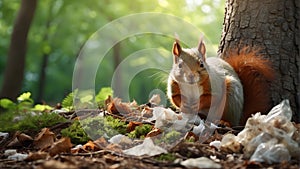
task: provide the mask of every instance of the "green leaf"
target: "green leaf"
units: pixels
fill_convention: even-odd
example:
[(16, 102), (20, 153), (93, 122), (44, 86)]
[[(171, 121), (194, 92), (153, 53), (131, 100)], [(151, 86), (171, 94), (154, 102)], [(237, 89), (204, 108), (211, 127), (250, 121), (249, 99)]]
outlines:
[(27, 92), (22, 94), (16, 99), (20, 102), (26, 101), (30, 101), (31, 103), (32, 99), (29, 97), (31, 97), (31, 93), (29, 92)]
[(62, 107), (65, 108), (69, 108), (73, 106), (73, 103), (74, 93), (72, 92), (70, 93), (63, 99), (62, 103)]
[(37, 111), (41, 111), (42, 112), (47, 110), (51, 110), (54, 109), (50, 106), (48, 105), (44, 105), (38, 104), (34, 106), (33, 110)]
[(5, 109), (9, 109), (15, 107), (15, 103), (12, 101), (6, 98), (2, 98), (4, 99), (0, 99), (0, 107), (3, 107)]
[(83, 103), (89, 103), (93, 100), (93, 96), (91, 95), (87, 95), (85, 96), (81, 98), (80, 97), (80, 102)]
[(108, 96), (112, 96), (113, 94), (113, 90), (109, 87), (103, 87), (96, 96), (96, 102), (100, 102), (106, 100)]

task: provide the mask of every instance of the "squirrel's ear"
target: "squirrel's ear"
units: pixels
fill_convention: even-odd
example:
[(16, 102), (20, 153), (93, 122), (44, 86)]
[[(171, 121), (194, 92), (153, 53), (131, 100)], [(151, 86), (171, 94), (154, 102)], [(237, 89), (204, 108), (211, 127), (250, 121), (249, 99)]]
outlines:
[(206, 49), (205, 45), (203, 41), (203, 37), (201, 37), (198, 45), (198, 52), (200, 53), (203, 60), (205, 62), (206, 53)]
[(179, 45), (179, 41), (180, 40), (176, 39), (173, 45), (173, 50), (172, 48), (173, 55), (178, 56), (179, 57), (182, 50), (180, 44)]

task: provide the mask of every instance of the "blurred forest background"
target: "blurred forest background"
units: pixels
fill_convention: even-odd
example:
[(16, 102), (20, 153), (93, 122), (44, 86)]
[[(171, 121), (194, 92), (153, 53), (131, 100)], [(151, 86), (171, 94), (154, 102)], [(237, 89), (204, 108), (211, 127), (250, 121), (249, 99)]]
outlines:
[[(191, 23), (203, 31), (209, 42), (210, 47), (217, 48), (221, 36), (225, 2), (221, 0), (156, 0), (149, 1), (139, 0), (125, 0), (121, 1), (113, 0), (40, 0), (37, 5), (35, 13), (28, 36), (24, 79), (20, 93), (27, 91), (31, 92), (35, 101), (38, 102), (45, 101), (49, 104), (54, 104), (61, 101), (66, 95), (72, 91), (72, 77), (75, 62), (80, 50), (89, 37), (101, 27), (117, 18), (131, 14), (143, 12), (159, 12), (177, 16)], [(110, 86), (116, 62), (112, 57), (118, 53), (120, 57), (119, 62), (127, 56), (136, 51), (143, 49), (163, 46), (171, 51), (173, 39), (163, 41), (159, 38), (154, 38), (150, 36), (136, 37), (123, 40), (120, 44), (109, 51), (107, 55), (102, 63), (101, 70), (106, 72), (103, 77), (97, 77), (96, 84), (97, 87), (96, 92), (103, 87)], [(0, 0), (0, 88), (3, 83), (3, 75), (7, 61), (8, 51), (13, 26), (21, 4), (21, 0)], [(136, 99), (140, 104), (147, 101), (149, 92), (156, 88), (166, 91), (166, 85), (163, 77), (157, 74), (157, 70), (148, 70), (139, 73), (133, 80), (130, 86), (130, 95), (132, 99)]]

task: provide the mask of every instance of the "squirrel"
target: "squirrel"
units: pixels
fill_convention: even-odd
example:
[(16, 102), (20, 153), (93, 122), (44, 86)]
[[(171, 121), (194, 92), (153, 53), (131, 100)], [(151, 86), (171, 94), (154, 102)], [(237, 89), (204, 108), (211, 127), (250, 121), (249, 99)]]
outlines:
[[(196, 113), (201, 117), (207, 117), (212, 102), (214, 102), (214, 96), (223, 97), (223, 105), (224, 109), (221, 110), (221, 122), (228, 122), (230, 126), (244, 125), (249, 117), (256, 112), (266, 113), (272, 108), (269, 87), (269, 82), (274, 79), (274, 71), (269, 60), (263, 58), (254, 51), (246, 52), (247, 48), (242, 49), (239, 53), (235, 50), (229, 51), (227, 57), (222, 58), (218, 57), (210, 57), (206, 58), (206, 47), (201, 37), (197, 48), (182, 48), (178, 39), (175, 39), (172, 50), (173, 56), (173, 65), (169, 74), (167, 90), (167, 94), (172, 104), (182, 112), (187, 114), (190, 113)], [(213, 91), (213, 85), (217, 85), (217, 87), (223, 87), (223, 94), (218, 90)], [(217, 95), (215, 91), (219, 92)]]

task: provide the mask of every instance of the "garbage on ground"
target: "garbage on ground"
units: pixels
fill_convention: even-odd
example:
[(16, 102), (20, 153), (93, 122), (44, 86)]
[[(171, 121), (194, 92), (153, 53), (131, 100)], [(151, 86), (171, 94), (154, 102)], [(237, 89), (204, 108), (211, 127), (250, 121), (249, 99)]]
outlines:
[(153, 156), (158, 155), (163, 153), (167, 153), (168, 152), (164, 149), (158, 146), (154, 145), (154, 144), (151, 138), (145, 138), (142, 144), (136, 146), (129, 149), (124, 150), (123, 152), (128, 155), (140, 156), (144, 155)]
[(186, 167), (189, 168), (219, 168), (223, 167), (221, 165), (206, 157), (201, 157), (199, 158), (192, 158), (185, 160), (180, 163), (181, 165)]
[[(248, 119), (244, 130), (242, 131), (236, 136), (232, 134), (228, 134), (224, 136), (221, 142), (221, 150), (225, 151), (238, 152), (243, 151), (245, 158), (251, 159), (249, 161), (265, 162), (270, 164), (275, 163), (279, 163), (283, 161), (289, 161), (293, 157), (300, 158), (300, 143), (298, 139), (300, 138), (299, 133), (295, 132), (296, 128), (291, 121), (292, 113), (288, 100), (283, 100), (280, 104), (276, 106), (266, 115), (261, 115), (260, 113), (256, 113), (255, 115)], [(243, 150), (240, 149), (244, 146)]]
[(120, 145), (124, 144), (128, 144), (128, 145), (132, 144), (132, 140), (128, 137), (122, 134), (118, 134), (114, 136), (109, 139), (108, 142), (115, 144), (120, 144)]
[(9, 137), (9, 133), (5, 132), (0, 132), (0, 144), (5, 141), (7, 141), (5, 140)]
[(5, 150), (4, 155), (5, 156), (7, 156), (7, 159), (11, 160), (20, 161), (21, 161), (27, 158), (28, 154), (16, 153), (18, 152), (14, 149), (7, 149), (9, 150)]

